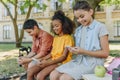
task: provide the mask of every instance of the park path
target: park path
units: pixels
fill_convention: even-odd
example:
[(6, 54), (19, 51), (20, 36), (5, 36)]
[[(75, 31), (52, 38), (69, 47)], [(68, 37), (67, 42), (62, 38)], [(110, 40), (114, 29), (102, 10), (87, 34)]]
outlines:
[[(10, 58), (11, 56), (11, 58), (15, 56), (18, 56), (19, 54), (19, 50), (17, 49), (12, 50), (3, 52), (0, 52), (0, 61), (6, 59), (8, 56)], [(20, 80), (18, 76), (17, 78), (13, 79), (9, 79), (12, 80)]]
[(12, 57), (20, 55), (19, 54), (19, 50), (18, 49), (14, 49), (9, 51), (4, 52), (0, 52), (0, 61), (8, 57)]

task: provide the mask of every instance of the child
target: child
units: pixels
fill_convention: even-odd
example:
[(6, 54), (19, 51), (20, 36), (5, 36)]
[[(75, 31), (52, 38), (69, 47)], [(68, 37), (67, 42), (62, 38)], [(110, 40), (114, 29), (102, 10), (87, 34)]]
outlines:
[(55, 34), (55, 36), (53, 42), (51, 54), (48, 55), (40, 59), (40, 62), (38, 62), (37, 66), (31, 67), (28, 71), (27, 80), (32, 80), (32, 79), (34, 76), (34, 74), (37, 74), (37, 80), (45, 80), (45, 77), (53, 70), (58, 66), (71, 60), (72, 56), (73, 55), (69, 52), (68, 51), (67, 46), (71, 46), (71, 48), (74, 44), (74, 41), (71, 35), (73, 31), (74, 25), (74, 24), (69, 18), (65, 16), (63, 12), (59, 10), (60, 11), (55, 12), (54, 16), (52, 18), (52, 29)]
[(77, 19), (78, 22), (81, 23), (81, 26), (80, 26), (76, 29), (75, 36), (76, 47), (69, 47), (68, 50), (73, 53), (78, 55), (77, 56), (77, 57), (69, 62), (60, 66), (53, 71), (51, 72), (50, 76), (50, 80), (80, 80), (82, 75), (85, 74), (89, 74), (94, 73), (94, 69), (96, 65), (103, 65), (104, 63), (104, 58), (107, 58), (109, 54), (109, 49), (108, 36), (108, 32), (105, 27), (105, 25), (97, 21), (92, 18), (93, 13), (93, 9), (90, 6), (86, 1), (78, 1), (75, 5), (73, 9), (74, 13), (74, 15)]
[[(53, 36), (51, 35), (47, 32), (39, 28), (38, 24), (37, 23), (34, 19), (29, 19), (25, 21), (23, 27), (23, 28), (32, 38), (33, 39), (32, 44), (32, 51), (26, 56), (20, 57), (18, 61), (20, 65), (21, 64), (27, 71), (27, 69), (35, 64), (35, 60), (34, 62), (33, 59), (38, 59), (46, 55), (51, 51), (53, 40)], [(20, 77), (25, 77), (26, 75), (27, 74), (23, 75)]]

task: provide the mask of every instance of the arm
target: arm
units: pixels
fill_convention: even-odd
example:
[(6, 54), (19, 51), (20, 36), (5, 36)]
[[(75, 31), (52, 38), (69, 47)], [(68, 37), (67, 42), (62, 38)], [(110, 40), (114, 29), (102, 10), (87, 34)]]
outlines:
[(103, 36), (100, 38), (101, 50), (97, 51), (89, 51), (83, 50), (83, 54), (88, 55), (95, 57), (104, 58), (108, 57), (109, 53), (109, 49), (108, 36), (106, 35), (107, 36)]
[(18, 59), (20, 65), (21, 64), (27, 63), (33, 60), (31, 59), (35, 54), (36, 53), (30, 52), (27, 56), (19, 57), (19, 61)]
[[(61, 42), (61, 40), (58, 39), (57, 37), (54, 38), (54, 42), (53, 42), (53, 50), (52, 51), (53, 51), (53, 53), (51, 52), (51, 54), (53, 54), (53, 60), (46, 60), (46, 61), (42, 61), (40, 65), (48, 66), (52, 64), (62, 63), (61, 62), (66, 61), (67, 62), (67, 61), (70, 61), (72, 53), (69, 53), (69, 51), (68, 51), (68, 47), (65, 46), (73, 46), (74, 45), (74, 41), (72, 37), (68, 35), (66, 37), (63, 38), (64, 40), (62, 40), (63, 42)], [(61, 44), (58, 44), (58, 43), (61, 43)], [(62, 47), (59, 47), (59, 46), (62, 46)], [(58, 52), (56, 53), (56, 51)], [(59, 53), (61, 53), (59, 54)], [(58, 44), (58, 45), (57, 45)], [(55, 50), (55, 51), (54, 50)], [(54, 53), (55, 52), (55, 53)], [(58, 54), (58, 55), (57, 54)], [(55, 56), (56, 55), (56, 56)], [(67, 59), (66, 59), (67, 58)]]
[(64, 62), (62, 61), (66, 60), (66, 59), (68, 55), (68, 49), (69, 48), (65, 47), (64, 51), (61, 57), (57, 58), (59, 59), (52, 60), (48, 63), (53, 64)]
[(95, 57), (104, 58), (108, 57), (109, 53), (109, 49), (108, 36), (106, 35), (101, 37), (100, 38), (101, 50), (95, 51), (90, 51), (82, 49), (77, 47), (69, 48), (70, 51), (74, 53), (78, 53), (81, 54), (82, 52), (82, 54), (91, 56)]
[(31, 52), (25, 57), (30, 58), (36, 55), (36, 53), (32, 52)]
[(68, 55), (68, 48), (66, 46), (62, 55), (62, 56), (57, 59), (53, 60), (48, 60), (44, 62), (44, 61), (40, 63), (40, 65), (44, 64), (42, 65), (47, 66), (54, 64), (60, 63), (66, 59)]
[(40, 61), (43, 60), (47, 60), (51, 58), (52, 57), (50, 53), (49, 54), (39, 59)]
[(36, 55), (36, 53), (34, 52), (36, 52), (35, 39), (33, 36), (32, 50), (28, 55), (24, 56), (19, 58), (19, 63), (22, 64), (27, 63), (32, 61), (32, 57)]
[(43, 33), (42, 37), (41, 41), (42, 39), (41, 43), (41, 46), (39, 54), (38, 52), (37, 55), (34, 56), (34, 58), (38, 59), (42, 57), (43, 57), (49, 53), (47, 52), (50, 52), (52, 46), (53, 38), (52, 36), (47, 33)]

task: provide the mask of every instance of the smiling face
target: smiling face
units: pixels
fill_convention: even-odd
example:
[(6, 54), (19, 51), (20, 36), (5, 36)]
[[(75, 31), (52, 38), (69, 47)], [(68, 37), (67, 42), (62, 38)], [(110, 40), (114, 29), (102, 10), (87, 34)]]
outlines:
[(25, 30), (30, 36), (35, 37), (37, 36), (38, 32), (37, 28), (38, 27), (34, 26), (34, 29), (25, 29)]
[(78, 9), (80, 10), (75, 10), (74, 12), (74, 16), (75, 16), (78, 22), (84, 26), (88, 26), (92, 21), (93, 10), (91, 9), (88, 11), (84, 11), (86, 10)]
[(62, 26), (61, 21), (60, 20), (56, 20), (56, 19), (52, 21), (52, 25), (54, 27), (52, 27), (54, 32), (56, 32), (54, 33), (60, 36), (63, 35)]

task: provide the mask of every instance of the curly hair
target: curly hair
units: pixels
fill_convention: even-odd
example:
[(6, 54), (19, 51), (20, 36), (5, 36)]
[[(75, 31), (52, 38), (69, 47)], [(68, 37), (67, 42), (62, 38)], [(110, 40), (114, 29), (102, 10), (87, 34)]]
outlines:
[[(55, 12), (52, 18), (52, 22), (54, 20), (59, 20), (61, 22), (62, 26), (62, 30), (64, 34), (72, 34), (75, 26), (74, 22), (69, 18), (66, 16), (65, 15), (63, 11), (59, 10)], [(51, 24), (51, 31), (55, 34), (52, 28), (53, 26)]]

